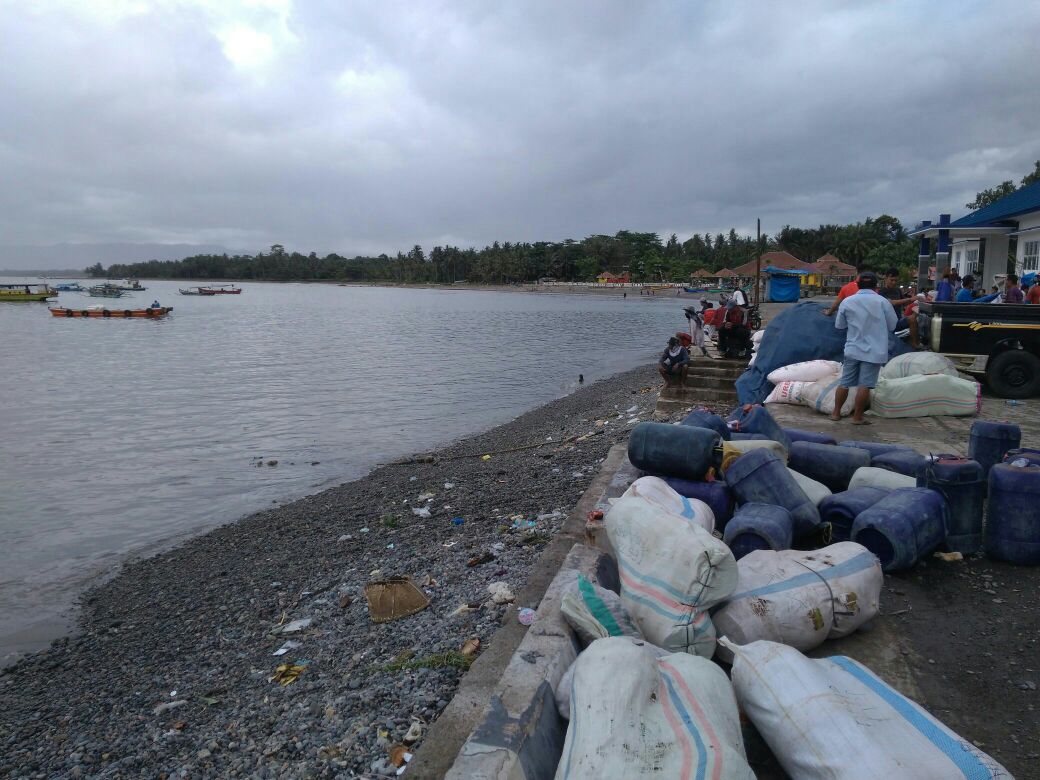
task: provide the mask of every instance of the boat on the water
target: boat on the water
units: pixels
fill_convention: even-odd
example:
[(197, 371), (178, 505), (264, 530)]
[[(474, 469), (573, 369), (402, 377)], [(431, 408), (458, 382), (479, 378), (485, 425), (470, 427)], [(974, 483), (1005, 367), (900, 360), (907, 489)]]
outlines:
[(140, 285), (139, 281), (135, 279), (127, 279), (124, 284), (110, 283), (124, 291), (144, 291), (148, 289)]
[(0, 301), (24, 302), (41, 301), (56, 297), (56, 291), (45, 284), (6, 284), (0, 286)]
[(241, 294), (242, 289), (231, 284), (221, 284), (217, 285), (211, 285), (199, 287), (200, 294), (205, 295)]
[(59, 292), (66, 292), (75, 291), (77, 292), (86, 291), (86, 288), (75, 282), (69, 283), (57, 283), (52, 289)]
[(163, 317), (173, 311), (173, 307), (150, 307), (143, 309), (108, 309), (101, 305), (95, 305), (82, 309), (74, 309), (66, 307), (53, 307), (49, 309), (53, 317), (80, 318), (147, 318), (151, 319)]
[(179, 288), (179, 293), (182, 295), (197, 296), (209, 294), (210, 293), (203, 293), (200, 287), (192, 287), (187, 289)]
[(123, 296), (124, 290), (115, 284), (106, 283), (90, 287), (87, 293), (92, 297), (118, 298)]

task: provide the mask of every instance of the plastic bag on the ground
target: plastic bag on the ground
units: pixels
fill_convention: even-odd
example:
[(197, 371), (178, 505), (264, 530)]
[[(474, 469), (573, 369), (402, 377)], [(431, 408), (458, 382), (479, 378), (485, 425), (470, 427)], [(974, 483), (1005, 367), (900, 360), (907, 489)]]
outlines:
[(706, 609), (731, 595), (737, 583), (736, 561), (728, 547), (706, 530), (639, 497), (623, 495), (607, 513), (605, 519), (608, 536), (617, 556), (623, 603), (646, 639), (652, 643), (670, 651), (692, 653), (711, 657), (715, 648), (715, 632)]
[(625, 608), (618, 594), (592, 583), (579, 573), (576, 581), (565, 593), (561, 602), (561, 610), (565, 620), (575, 632), (583, 646), (587, 646), (597, 639), (609, 636), (632, 636), (641, 638), (640, 632)]
[(958, 373), (953, 362), (943, 355), (926, 351), (921, 351), (900, 355), (889, 360), (882, 368), (879, 373), (879, 379), (894, 379), (917, 375), (944, 374), (956, 377)]
[(832, 491), (825, 485), (788, 467), (788, 470), (809, 499), (817, 506), (826, 498), (832, 494)]
[(871, 411), (881, 417), (894, 418), (917, 417), (939, 415), (964, 416), (977, 414), (981, 407), (981, 389), (978, 382), (944, 374), (910, 376), (898, 379), (879, 380), (871, 396)]
[[(840, 379), (840, 375), (831, 375), (815, 382), (804, 389), (802, 393), (803, 403), (818, 412), (829, 415), (833, 414), (835, 403), (835, 398)], [(841, 416), (847, 416), (851, 414), (854, 408), (855, 398), (855, 391), (850, 389), (847, 400), (843, 405), (841, 411)]]
[(729, 645), (735, 658), (731, 676), (740, 707), (765, 740), (787, 774), (800, 780), (987, 780), (1013, 780), (1004, 767), (942, 724), (916, 703), (902, 696), (861, 664), (843, 656), (811, 660), (790, 646), (759, 640), (744, 646)]
[(768, 381), (775, 384), (787, 381), (796, 381), (813, 382), (840, 371), (841, 363), (829, 360), (816, 359), (787, 365), (771, 371), (767, 376)]
[(634, 481), (623, 495), (641, 497), (664, 510), (678, 515), (710, 532), (715, 529), (715, 518), (712, 509), (704, 502), (695, 498), (688, 498), (681, 495), (668, 485), (663, 479), (653, 476), (644, 476)]
[(652, 650), (630, 639), (609, 638), (597, 641), (579, 656), (573, 667), (570, 722), (556, 774), (556, 780), (592, 778), (599, 780), (631, 780), (641, 778), (707, 778), (722, 780), (754, 780), (755, 776), (746, 760), (738, 712), (731, 684), (720, 667), (708, 660), (679, 653), (657, 658)]
[[(812, 649), (827, 639), (846, 636), (878, 614), (883, 575), (879, 560), (864, 547), (852, 542), (842, 542), (814, 551), (786, 550), (782, 551), (760, 550), (749, 553), (738, 561), (740, 579), (736, 593), (713, 613), (717, 634), (739, 644), (760, 640), (780, 642), (802, 650)], [(730, 652), (721, 643), (717, 654), (724, 660), (731, 660)]]
[(797, 405), (803, 403), (802, 395), (806, 387), (810, 386), (813, 383), (809, 381), (785, 381), (777, 384), (772, 391), (763, 402), (764, 404), (779, 403), (793, 404)]

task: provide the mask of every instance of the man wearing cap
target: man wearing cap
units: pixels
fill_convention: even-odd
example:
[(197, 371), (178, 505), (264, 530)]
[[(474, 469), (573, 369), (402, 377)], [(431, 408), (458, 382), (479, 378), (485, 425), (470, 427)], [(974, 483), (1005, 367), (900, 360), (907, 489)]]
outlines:
[(854, 425), (870, 425), (870, 421), (864, 418), (864, 413), (869, 402), (870, 390), (876, 386), (879, 371), (889, 357), (889, 335), (895, 328), (897, 321), (895, 310), (888, 300), (877, 294), (877, 276), (872, 272), (863, 272), (857, 280), (858, 292), (842, 301), (838, 309), (835, 327), (847, 331), (842, 372), (835, 395), (835, 404), (831, 419), (840, 422), (842, 408), (846, 401), (851, 387), (857, 388), (852, 421)]

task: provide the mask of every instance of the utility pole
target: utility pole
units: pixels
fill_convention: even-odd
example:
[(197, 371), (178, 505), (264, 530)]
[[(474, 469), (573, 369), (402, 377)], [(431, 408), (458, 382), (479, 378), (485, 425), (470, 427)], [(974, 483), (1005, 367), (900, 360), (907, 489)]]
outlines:
[(756, 221), (756, 264), (755, 287), (755, 305), (760, 304), (761, 292), (760, 278), (761, 272), (761, 230), (760, 217)]

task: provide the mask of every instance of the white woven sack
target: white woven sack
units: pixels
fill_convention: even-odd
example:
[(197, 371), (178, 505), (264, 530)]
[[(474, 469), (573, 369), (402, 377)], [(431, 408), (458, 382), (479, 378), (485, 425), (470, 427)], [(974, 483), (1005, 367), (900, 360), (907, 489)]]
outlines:
[(943, 355), (931, 352), (923, 351), (908, 353), (894, 357), (883, 366), (879, 373), (879, 379), (896, 379), (915, 375), (944, 374), (957, 377), (958, 373), (953, 362)]
[(618, 561), (622, 602), (647, 640), (667, 650), (692, 653), (711, 658), (715, 649), (715, 631), (705, 609), (730, 597), (737, 583), (736, 562), (728, 546), (704, 529), (639, 497), (623, 495), (606, 514), (606, 530)]
[(816, 660), (809, 659), (793, 648), (773, 642), (759, 641), (743, 646), (729, 645), (735, 658), (731, 676), (741, 710), (747, 715), (790, 777), (807, 780), (1013, 780), (1002, 765), (947, 728), (916, 703), (902, 696), (861, 664), (842, 656)]
[(916, 486), (916, 478), (888, 470), (876, 467), (860, 467), (854, 471), (849, 483), (848, 490), (861, 487), (875, 487), (890, 490), (899, 488)]
[(811, 360), (780, 367), (769, 373), (766, 378), (775, 385), (785, 381), (798, 381), (813, 382), (830, 375), (841, 371), (841, 364), (833, 361), (821, 360)]
[(609, 638), (596, 641), (575, 661), (572, 681), (571, 718), (557, 771), (556, 780), (625, 780), (679, 778), (718, 778), (722, 780), (754, 780), (755, 775), (747, 764), (736, 702), (731, 684), (720, 667), (709, 660), (679, 653), (658, 658), (652, 650), (630, 639)]
[(832, 491), (825, 485), (788, 467), (789, 472), (811, 501), (818, 506), (826, 498), (832, 494)]
[(916, 375), (898, 379), (879, 380), (871, 396), (871, 409), (874, 414), (887, 418), (901, 418), (940, 415), (962, 416), (977, 414), (981, 407), (981, 390), (978, 382), (944, 374)]
[(579, 573), (574, 584), (566, 589), (561, 600), (561, 611), (566, 622), (574, 631), (582, 645), (587, 646), (597, 639), (609, 636), (633, 636), (642, 638), (640, 633), (617, 594), (593, 583)]
[(715, 529), (715, 518), (712, 509), (704, 502), (698, 499), (685, 497), (679, 494), (660, 477), (646, 476), (635, 480), (623, 495), (641, 497), (664, 510), (679, 516), (709, 532)]
[[(802, 391), (803, 404), (819, 412), (829, 415), (833, 413), (834, 409), (836, 391), (839, 385), (840, 374), (832, 374), (811, 384)], [(847, 399), (841, 410), (841, 416), (849, 416), (853, 411), (855, 399), (855, 393), (850, 391)]]
[[(761, 640), (780, 642), (802, 650), (813, 649), (827, 639), (846, 636), (878, 614), (880, 593), (883, 586), (883, 575), (879, 560), (864, 547), (852, 542), (840, 542), (816, 551), (786, 550), (782, 551), (760, 550), (747, 554), (737, 562), (740, 579), (736, 593), (712, 614), (718, 635), (738, 644)], [(732, 655), (721, 643), (716, 651), (719, 658), (730, 662)]]
[(812, 384), (811, 382), (799, 381), (787, 381), (777, 384), (767, 398), (762, 402), (765, 404), (775, 403), (802, 404), (802, 394), (805, 388)]
[(753, 333), (751, 337), (752, 342), (757, 346), (761, 341), (765, 334), (765, 330), (761, 329)]
[[(580, 655), (566, 670), (554, 692), (554, 697), (558, 712), (565, 721), (570, 719), (571, 694), (573, 689), (573, 679)], [(634, 640), (643, 642), (644, 646), (653, 654), (655, 658), (659, 658), (672, 655), (673, 654), (637, 637), (633, 637)]]

